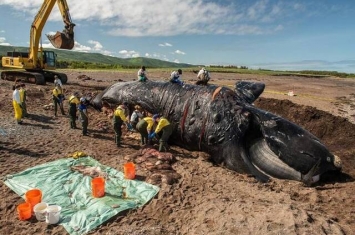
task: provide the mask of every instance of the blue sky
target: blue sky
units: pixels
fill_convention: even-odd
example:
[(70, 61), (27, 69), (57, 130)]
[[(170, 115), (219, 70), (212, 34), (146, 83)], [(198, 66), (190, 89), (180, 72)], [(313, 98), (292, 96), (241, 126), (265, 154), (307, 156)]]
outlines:
[[(67, 0), (72, 20), (75, 24), (75, 50), (85, 52), (95, 52), (123, 58), (142, 56), (180, 63), (211, 65), (241, 65), (256, 69), (260, 68), (286, 70), (323, 70), (355, 73), (355, 16), (355, 1), (349, 0), (217, 0), (213, 1), (195, 0), (91, 0), (80, 1)], [(0, 45), (28, 46), (30, 25), (44, 0), (25, 1), (21, 0), (0, 0)], [(41, 35), (52, 34), (63, 29), (63, 23), (57, 6), (55, 6)], [(44, 35), (42, 41), (44, 47), (52, 47)]]

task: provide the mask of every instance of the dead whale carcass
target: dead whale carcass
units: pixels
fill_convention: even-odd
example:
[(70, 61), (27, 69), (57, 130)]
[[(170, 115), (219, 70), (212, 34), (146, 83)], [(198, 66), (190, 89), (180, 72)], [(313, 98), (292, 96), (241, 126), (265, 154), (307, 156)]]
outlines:
[(132, 105), (138, 104), (143, 108), (151, 113), (161, 113), (176, 125), (171, 139), (172, 143), (190, 150), (197, 150), (204, 151), (210, 154), (213, 161), (219, 164), (224, 163), (226, 167), (241, 173), (251, 173), (263, 183), (271, 177), (301, 181), (308, 184), (318, 181), (321, 174), (328, 171), (341, 171), (341, 160), (334, 155), (313, 135), (299, 126), (278, 116), (257, 108), (252, 104), (264, 90), (265, 85), (261, 83), (245, 82), (238, 82), (234, 90), (225, 87), (209, 86), (199, 86), (186, 84), (182, 86), (166, 82), (158, 82), (148, 81), (144, 83), (138, 82), (117, 83), (107, 88), (93, 99), (92, 104), (99, 110), (105, 102), (114, 106), (125, 101)]

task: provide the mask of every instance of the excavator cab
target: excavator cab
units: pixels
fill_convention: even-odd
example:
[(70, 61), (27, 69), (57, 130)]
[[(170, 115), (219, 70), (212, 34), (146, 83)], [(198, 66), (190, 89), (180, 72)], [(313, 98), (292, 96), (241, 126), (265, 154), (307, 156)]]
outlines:
[(55, 52), (51, 51), (45, 51), (41, 52), (43, 53), (43, 63), (45, 68), (47, 69), (54, 70), (56, 67), (56, 56)]
[(74, 38), (74, 32), (73, 27), (74, 29), (75, 24), (71, 23), (66, 25), (64, 30), (61, 32), (57, 31), (56, 34), (52, 35), (46, 35), (49, 40), (54, 47), (58, 49), (66, 49), (70, 50), (73, 49), (75, 43)]

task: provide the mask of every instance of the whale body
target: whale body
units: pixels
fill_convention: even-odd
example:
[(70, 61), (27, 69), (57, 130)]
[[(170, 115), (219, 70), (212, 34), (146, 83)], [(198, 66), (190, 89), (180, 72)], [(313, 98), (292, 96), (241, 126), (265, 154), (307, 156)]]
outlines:
[(174, 125), (174, 131), (168, 142), (193, 151), (203, 151), (208, 153), (216, 164), (222, 164), (232, 170), (253, 175), (262, 182), (266, 182), (271, 177), (301, 181), (308, 185), (317, 182), (322, 174), (329, 171), (341, 171), (341, 162), (338, 156), (333, 155), (319, 139), (303, 128), (281, 117), (256, 107), (252, 104), (264, 90), (265, 86), (263, 83), (242, 81), (237, 83), (234, 90), (227, 87), (216, 86), (212, 85), (202, 86), (186, 84), (182, 85), (166, 82), (156, 82), (152, 81), (136, 82), (118, 82), (108, 87), (102, 92), (92, 99), (91, 103), (95, 108), (100, 109), (105, 105), (116, 106), (126, 101), (132, 106), (139, 105), (150, 113), (160, 113)]

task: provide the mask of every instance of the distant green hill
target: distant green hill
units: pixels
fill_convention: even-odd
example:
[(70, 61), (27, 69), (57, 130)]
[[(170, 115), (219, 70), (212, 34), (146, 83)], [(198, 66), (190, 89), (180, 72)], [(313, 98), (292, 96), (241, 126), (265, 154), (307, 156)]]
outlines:
[[(53, 51), (57, 54), (57, 60), (60, 61), (69, 61), (67, 62), (75, 61), (93, 63), (107, 64), (114, 65), (128, 66), (137, 67), (144, 65), (151, 68), (182, 68), (193, 67), (197, 65), (195, 65), (180, 63), (176, 63), (155, 59), (143, 57), (131, 58), (120, 58), (116, 57), (108, 56), (98, 53), (91, 53), (79, 52), (66, 50), (50, 49), (46, 49)], [(0, 46), (0, 56), (6, 56), (8, 52), (14, 51), (23, 52), (28, 52), (28, 48), (24, 47), (6, 46)]]
[[(114, 69), (121, 68), (128, 69), (137, 68), (143, 65), (149, 68), (184, 68), (186, 72), (188, 70), (197, 72), (202, 65), (195, 65), (180, 63), (176, 63), (155, 59), (143, 57), (131, 58), (121, 58), (108, 56), (98, 53), (89, 53), (66, 50), (50, 49), (46, 49), (54, 51), (57, 54), (58, 68), (71, 68), (75, 69), (79, 68), (83, 69)], [(321, 77), (330, 76), (354, 78), (355, 74), (351, 74), (334, 71), (279, 71), (258, 69), (258, 70), (249, 69), (245, 66), (208, 66), (209, 72), (250, 74), (266, 74), (276, 76), (281, 76), (293, 75), (306, 77), (313, 76)], [(4, 46), (0, 46), (0, 58), (7, 55), (7, 52), (15, 51), (22, 52), (28, 52), (28, 48), (24, 47)]]

